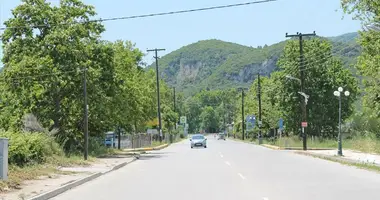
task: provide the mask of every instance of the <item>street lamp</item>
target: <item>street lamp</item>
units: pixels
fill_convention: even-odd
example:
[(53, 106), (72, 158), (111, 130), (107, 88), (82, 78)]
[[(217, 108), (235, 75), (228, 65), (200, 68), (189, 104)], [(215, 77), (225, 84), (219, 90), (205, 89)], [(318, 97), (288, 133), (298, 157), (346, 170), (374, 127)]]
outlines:
[[(341, 156), (343, 155), (342, 150), (342, 143), (341, 126), (341, 95), (342, 97), (341, 93), (343, 92), (343, 88), (339, 86), (338, 91), (334, 91), (334, 96), (340, 97), (339, 98), (339, 125), (338, 142), (338, 155)], [(350, 92), (345, 90), (344, 95), (348, 97), (350, 94)]]
[(288, 79), (296, 80), (300, 82), (301, 82), (301, 80), (297, 78), (293, 77), (289, 75), (284, 76)]
[[(303, 150), (306, 151), (307, 149), (307, 137), (305, 129), (306, 126), (307, 128), (307, 114), (306, 112), (308, 100), (310, 96), (303, 92), (303, 83), (301, 80), (301, 79), (296, 78), (289, 75), (284, 76), (289, 79), (295, 80), (298, 81), (301, 87), (301, 91), (297, 93), (304, 97), (304, 103), (302, 106), (303, 109), (302, 114), (303, 115), (302, 120), (302, 127), (301, 132), (302, 130), (303, 146)], [(305, 121), (306, 125), (304, 123)]]

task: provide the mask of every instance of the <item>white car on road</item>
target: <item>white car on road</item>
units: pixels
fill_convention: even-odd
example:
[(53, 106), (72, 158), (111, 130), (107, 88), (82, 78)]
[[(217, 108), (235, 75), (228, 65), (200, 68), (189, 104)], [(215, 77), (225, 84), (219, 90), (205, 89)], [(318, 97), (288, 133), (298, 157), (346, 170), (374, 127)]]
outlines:
[(198, 134), (194, 135), (193, 135), (190, 140), (191, 144), (191, 148), (198, 147), (202, 147), (207, 148), (207, 139), (204, 135)]

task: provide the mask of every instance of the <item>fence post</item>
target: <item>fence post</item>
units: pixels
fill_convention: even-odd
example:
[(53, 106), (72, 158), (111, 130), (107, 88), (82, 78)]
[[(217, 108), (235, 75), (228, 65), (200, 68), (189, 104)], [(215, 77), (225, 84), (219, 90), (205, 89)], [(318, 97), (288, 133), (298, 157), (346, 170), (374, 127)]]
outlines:
[(139, 142), (139, 148), (141, 148), (142, 147), (141, 142), (141, 135), (140, 133), (138, 138)]

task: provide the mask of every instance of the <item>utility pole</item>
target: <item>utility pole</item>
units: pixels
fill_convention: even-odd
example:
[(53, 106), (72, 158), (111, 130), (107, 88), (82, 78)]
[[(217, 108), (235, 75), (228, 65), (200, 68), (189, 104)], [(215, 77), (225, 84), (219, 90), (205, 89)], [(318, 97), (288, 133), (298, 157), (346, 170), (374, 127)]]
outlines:
[(259, 141), (259, 144), (262, 144), (262, 136), (261, 129), (262, 123), (261, 108), (261, 88), (260, 77), (260, 73), (258, 73), (258, 94), (259, 110), (259, 136), (258, 135), (259, 139), (258, 137)]
[(224, 134), (226, 134), (226, 117), (225, 119), (226, 115), (226, 107), (224, 101), (223, 103), (223, 111), (224, 109), (223, 116), (223, 120)]
[(117, 129), (118, 133), (118, 148), (120, 151), (121, 147), (121, 129), (119, 124)]
[[(288, 35), (288, 33), (286, 33), (286, 37), (297, 37), (299, 38), (300, 50), (300, 67), (301, 85), (301, 93), (305, 93), (304, 90), (304, 72), (305, 66), (304, 66), (303, 47), (303, 37), (308, 36), (316, 36), (315, 30), (313, 33), (306, 34), (298, 33), (294, 35)], [(302, 122), (307, 122), (307, 114), (306, 101), (302, 101), (301, 99), (302, 117)], [(307, 134), (305, 128), (307, 127), (302, 127), (303, 146), (303, 150), (306, 151), (307, 149)]]
[(85, 142), (84, 149), (84, 160), (87, 160), (88, 158), (88, 110), (87, 93), (87, 76), (87, 68), (84, 68), (83, 75), (83, 80), (84, 104), (84, 138)]
[[(176, 113), (176, 90), (174, 86), (173, 89), (173, 108), (174, 106), (173, 110), (174, 108), (174, 113)], [(177, 118), (174, 124), (174, 127), (176, 131), (177, 125), (176, 127), (177, 122)]]
[(244, 90), (243, 88), (241, 89), (242, 93), (242, 140), (246, 139), (245, 138), (245, 125), (244, 120), (245, 122), (244, 115)]
[(165, 49), (156, 49), (158, 48), (154, 49), (146, 50), (149, 52), (153, 51), (155, 52), (155, 56), (154, 57), (156, 61), (156, 76), (157, 94), (157, 103), (159, 126), (159, 131), (158, 129), (159, 135), (159, 141), (162, 142), (162, 125), (161, 118), (160, 101), (160, 97), (159, 80), (158, 62), (158, 51), (165, 51)]

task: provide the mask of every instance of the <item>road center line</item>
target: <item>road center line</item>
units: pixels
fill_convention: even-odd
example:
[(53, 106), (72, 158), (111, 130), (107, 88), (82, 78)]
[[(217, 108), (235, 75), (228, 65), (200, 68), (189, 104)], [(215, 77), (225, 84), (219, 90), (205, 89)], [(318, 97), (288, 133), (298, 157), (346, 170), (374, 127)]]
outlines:
[(227, 161), (225, 161), (226, 164), (230, 166), (232, 165)]
[(243, 180), (246, 179), (241, 173), (238, 173), (238, 174)]
[(223, 154), (219, 153), (221, 158), (225, 157), (223, 155)]
[(269, 198), (265, 197), (263, 197), (263, 200), (269, 200)]

